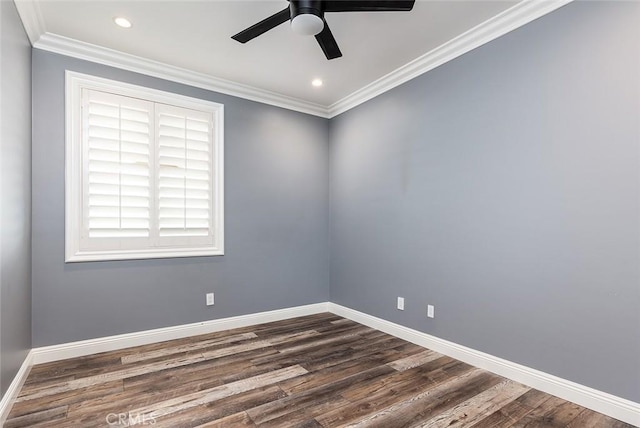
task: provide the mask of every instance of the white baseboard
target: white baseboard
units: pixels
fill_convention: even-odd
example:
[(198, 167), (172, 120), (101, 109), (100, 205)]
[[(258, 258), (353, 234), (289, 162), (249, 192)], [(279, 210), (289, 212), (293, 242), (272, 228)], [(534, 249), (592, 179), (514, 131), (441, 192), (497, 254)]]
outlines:
[(330, 302), (314, 304), (171, 327), (43, 347), (32, 349), (9, 389), (0, 403), (0, 425), (10, 408), (10, 404), (25, 380), (32, 364), (38, 364), (164, 341), (270, 322), (291, 318), (325, 312), (330, 312), (449, 356), (469, 364), (489, 371), (631, 424), (640, 426), (640, 404), (531, 368), (497, 357), (385, 320)]
[(16, 375), (0, 401), (0, 427), (4, 425), (14, 401), (27, 378), (33, 363), (33, 355), (32, 351), (29, 351)]
[(333, 303), (329, 303), (330, 312), (427, 348), (526, 385), (631, 424), (640, 426), (640, 404), (531, 368), (448, 341), (430, 335), (389, 321), (382, 319)]
[(112, 336), (36, 348), (32, 350), (34, 364), (38, 364), (110, 351), (198, 335), (253, 325), (324, 312), (328, 312), (328, 302), (314, 304), (251, 314), (194, 323)]

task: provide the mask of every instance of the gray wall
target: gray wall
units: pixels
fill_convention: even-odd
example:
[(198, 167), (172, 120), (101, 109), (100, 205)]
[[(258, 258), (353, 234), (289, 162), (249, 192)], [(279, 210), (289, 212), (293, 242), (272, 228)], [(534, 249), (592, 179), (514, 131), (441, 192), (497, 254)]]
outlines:
[(4, 394), (21, 365), (31, 345), (31, 48), (13, 2), (0, 1), (0, 113), (0, 304), (0, 395)]
[[(579, 2), (567, 6), (331, 120), (331, 301), (559, 376), (640, 402), (640, 284), (639, 279), (640, 217), (639, 207), (640, 79), (640, 4), (636, 2)], [(435, 304), (436, 319), (426, 319), (426, 303)], [(395, 310), (396, 296), (405, 296), (406, 311)]]
[[(47, 345), (315, 303), (328, 301), (328, 120), (244, 100), (33, 49), (33, 232), (35, 237), (33, 247), (33, 346)], [(225, 255), (217, 257), (64, 264), (64, 83), (65, 69), (122, 81), (222, 103), (225, 107)], [(205, 292), (216, 292), (216, 304), (212, 308), (205, 305)]]
[[(37, 50), (33, 52), (34, 131), (33, 174), (33, 323), (34, 347), (329, 300), (584, 384), (640, 402), (640, 205), (640, 126), (640, 4), (630, 2), (579, 2), (565, 7), (329, 121)], [(64, 264), (64, 69), (78, 71), (224, 103), (226, 116), (226, 255), (222, 257)], [(216, 306), (204, 306), (204, 293), (216, 291)], [(406, 297), (406, 311), (395, 311), (395, 296)], [(436, 319), (425, 318), (426, 303), (436, 305)], [(330, 287), (327, 262), (331, 251)], [(333, 222), (328, 231), (328, 206)]]

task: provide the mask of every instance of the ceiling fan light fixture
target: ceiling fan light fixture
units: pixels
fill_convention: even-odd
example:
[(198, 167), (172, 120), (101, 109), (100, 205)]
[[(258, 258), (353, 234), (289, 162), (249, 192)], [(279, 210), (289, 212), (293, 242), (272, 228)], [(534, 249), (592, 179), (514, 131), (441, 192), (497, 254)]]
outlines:
[(318, 16), (314, 14), (308, 13), (304, 13), (296, 16), (291, 20), (291, 27), (294, 32), (301, 35), (309, 35), (309, 36), (318, 34), (322, 31), (324, 27), (324, 23), (322, 19)]
[(412, 9), (416, 0), (289, 0), (289, 6), (236, 34), (231, 38), (243, 44), (286, 22), (291, 20), (291, 27), (293, 32), (304, 35), (314, 35), (318, 44), (328, 60), (343, 57), (340, 49), (324, 17), (324, 12), (375, 12), (398, 11), (408, 11)]

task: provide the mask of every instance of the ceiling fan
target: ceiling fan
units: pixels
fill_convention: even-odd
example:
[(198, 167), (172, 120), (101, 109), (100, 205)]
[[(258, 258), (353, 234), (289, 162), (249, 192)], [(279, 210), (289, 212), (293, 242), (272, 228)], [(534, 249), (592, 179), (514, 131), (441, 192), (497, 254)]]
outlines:
[(411, 11), (416, 0), (289, 0), (290, 6), (231, 37), (238, 42), (245, 43), (287, 21), (291, 20), (291, 27), (294, 32), (305, 35), (314, 35), (328, 60), (334, 59), (343, 56), (333, 35), (324, 17), (324, 12), (375, 12), (398, 11)]

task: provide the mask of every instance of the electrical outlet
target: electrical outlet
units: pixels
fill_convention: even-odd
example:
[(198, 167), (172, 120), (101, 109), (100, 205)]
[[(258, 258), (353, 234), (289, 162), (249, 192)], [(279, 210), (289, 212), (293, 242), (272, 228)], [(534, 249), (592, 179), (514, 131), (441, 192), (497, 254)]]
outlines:
[(404, 298), (402, 297), (398, 297), (397, 300), (397, 309), (400, 310), (404, 310)]
[(427, 305), (427, 317), (429, 318), (433, 318), (435, 317), (434, 310), (434, 306), (432, 305)]
[(206, 296), (206, 305), (209, 306), (214, 305), (214, 293), (207, 293)]

